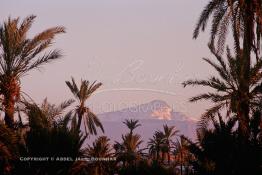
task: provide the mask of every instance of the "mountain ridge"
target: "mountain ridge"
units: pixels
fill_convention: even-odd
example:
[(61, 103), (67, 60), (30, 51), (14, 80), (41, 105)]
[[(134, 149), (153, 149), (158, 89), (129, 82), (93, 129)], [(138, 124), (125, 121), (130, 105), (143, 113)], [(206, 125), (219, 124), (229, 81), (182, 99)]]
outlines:
[(186, 116), (183, 113), (174, 111), (165, 101), (161, 100), (154, 100), (147, 103), (142, 104), (131, 107), (109, 112), (102, 113), (97, 115), (102, 123), (105, 131), (103, 134), (99, 129), (97, 137), (91, 135), (88, 141), (90, 143), (95, 140), (98, 136), (107, 135), (113, 143), (116, 141), (121, 142), (122, 135), (123, 135), (129, 132), (128, 128), (122, 123), (126, 119), (138, 119), (141, 126), (135, 129), (134, 133), (140, 134), (143, 140), (142, 146), (146, 146), (149, 139), (153, 136), (154, 132), (159, 130), (163, 131), (163, 125), (174, 126), (179, 131), (179, 135), (184, 135), (193, 140), (196, 138), (195, 129), (196, 131), (196, 120)]
[(98, 117), (103, 121), (114, 121), (128, 119), (133, 119), (144, 120), (148, 119), (169, 120), (190, 121), (196, 121), (196, 120), (183, 114), (184, 113), (173, 111), (175, 110), (169, 106), (165, 101), (161, 100), (152, 100), (152, 101), (131, 107), (124, 108), (119, 110), (102, 113), (98, 114)]

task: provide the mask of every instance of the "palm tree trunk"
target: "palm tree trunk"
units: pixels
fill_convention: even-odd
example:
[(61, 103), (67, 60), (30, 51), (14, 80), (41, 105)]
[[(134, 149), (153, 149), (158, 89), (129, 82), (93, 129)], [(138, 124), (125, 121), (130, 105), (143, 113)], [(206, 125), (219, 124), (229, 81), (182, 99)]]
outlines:
[(158, 151), (157, 150), (157, 155), (156, 159), (159, 164), (159, 162), (160, 152)]
[(242, 80), (240, 84), (240, 91), (241, 95), (239, 112), (238, 113), (240, 121), (240, 126), (241, 134), (245, 136), (249, 136), (249, 126), (248, 128), (249, 120), (249, 100), (248, 96), (249, 96), (250, 76), (251, 55), (251, 51), (253, 38), (253, 32), (254, 24), (253, 19), (252, 4), (250, 1), (246, 1), (246, 12), (244, 18), (244, 30), (243, 51), (243, 58), (241, 58), (242, 62), (242, 70), (241, 72), (242, 76)]
[(12, 116), (13, 116), (12, 113), (13, 112), (5, 112), (5, 118), (4, 116), (5, 125), (6, 123), (7, 127), (12, 128), (14, 128), (14, 120)]
[(6, 125), (11, 128), (14, 128), (14, 120), (15, 104), (19, 98), (20, 94), (20, 88), (19, 83), (16, 79), (16, 78), (11, 76), (7, 76), (0, 80), (4, 82), (3, 83), (0, 88), (1, 88), (1, 93), (4, 97), (3, 106), (4, 106), (5, 116), (4, 118), (5, 122)]
[(77, 128), (79, 131), (81, 126), (82, 120), (82, 115), (80, 114), (78, 114), (78, 119)]
[(6, 92), (6, 94), (4, 96), (4, 101), (3, 105), (5, 109), (5, 118), (4, 116), (5, 124), (10, 128), (14, 128), (14, 120), (15, 102), (14, 98), (10, 92)]
[(84, 102), (81, 102), (79, 107), (77, 111), (78, 118), (77, 129), (80, 130), (83, 116), (85, 113), (85, 111)]

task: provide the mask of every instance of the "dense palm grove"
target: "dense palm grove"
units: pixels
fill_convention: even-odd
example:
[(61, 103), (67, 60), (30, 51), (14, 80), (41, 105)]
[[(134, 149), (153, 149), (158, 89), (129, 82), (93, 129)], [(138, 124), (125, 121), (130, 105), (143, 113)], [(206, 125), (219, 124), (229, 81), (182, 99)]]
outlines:
[[(0, 79), (1, 109), (3, 116), (0, 121), (0, 174), (7, 175), (17, 175), (21, 174), (36, 175), (109, 175), (113, 174), (126, 175), (142, 175), (146, 174), (163, 175), (172, 175), (176, 174), (185, 175), (193, 174), (200, 175), (219, 175), (262, 174), (262, 73), (261, 42), (260, 38), (262, 33), (262, 0), (210, 0), (202, 12), (200, 16), (193, 34), (193, 38), (197, 38), (200, 32), (205, 30), (208, 25), (209, 18), (212, 18), (210, 40), (208, 47), (214, 58), (203, 58), (217, 73), (204, 80), (186, 80), (182, 86), (202, 86), (210, 88), (208, 92), (192, 97), (189, 101), (194, 102), (202, 100), (209, 100), (213, 105), (201, 116), (196, 132), (197, 140), (191, 140), (178, 131), (174, 126), (163, 125), (162, 130), (156, 130), (148, 141), (144, 141), (141, 135), (136, 132), (136, 127), (142, 127), (138, 120), (133, 119), (122, 121), (130, 131), (122, 134), (121, 141), (114, 141), (105, 136), (98, 136), (92, 144), (85, 144), (90, 135), (97, 135), (99, 129), (106, 135), (102, 124), (97, 116), (86, 106), (86, 102), (93, 93), (100, 87), (102, 83), (83, 80), (78, 84), (73, 78), (65, 82), (75, 99), (70, 99), (58, 105), (51, 104), (45, 99), (42, 104), (37, 104), (21, 90), (21, 77), (26, 76), (32, 70), (37, 69), (60, 58), (60, 51), (50, 49), (56, 35), (65, 32), (64, 27), (56, 27), (45, 30), (31, 38), (27, 37), (28, 32), (36, 17), (30, 16), (22, 20), (8, 18), (0, 27)], [(227, 44), (227, 33), (232, 41), (231, 45)]]

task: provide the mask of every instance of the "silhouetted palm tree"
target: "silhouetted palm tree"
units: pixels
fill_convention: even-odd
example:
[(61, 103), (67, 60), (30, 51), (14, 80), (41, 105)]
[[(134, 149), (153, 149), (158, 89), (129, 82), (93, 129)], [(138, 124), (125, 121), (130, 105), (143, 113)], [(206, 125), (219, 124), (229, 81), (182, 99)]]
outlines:
[[(207, 92), (196, 96), (191, 98), (190, 101), (194, 102), (202, 100), (208, 100), (212, 101), (215, 105), (207, 110), (202, 116), (200, 124), (205, 125), (214, 115), (216, 113), (225, 108), (229, 117), (231, 112), (236, 113), (238, 118), (241, 131), (249, 133), (248, 128), (249, 123), (249, 119), (243, 118), (242, 111), (242, 101), (245, 100), (241, 94), (244, 93), (240, 87), (242, 79), (241, 74), (242, 68), (241, 61), (235, 57), (232, 56), (229, 49), (227, 49), (227, 60), (225, 61), (220, 55), (216, 54), (212, 47), (209, 47), (211, 51), (216, 58), (217, 62), (212, 61), (209, 59), (204, 58), (204, 60), (214, 68), (217, 72), (219, 76), (212, 76), (206, 80), (189, 80), (184, 82), (183, 85), (186, 86), (190, 85), (193, 86), (203, 86), (211, 88), (213, 92)], [(261, 74), (262, 64), (262, 59), (260, 59), (254, 63), (250, 70), (250, 75), (249, 94), (248, 99), (251, 109), (259, 105), (259, 99), (261, 98), (262, 86), (261, 82), (262, 78)]]
[[(243, 44), (243, 48), (245, 48), (251, 51), (251, 48), (255, 49), (259, 49), (260, 39), (261, 34), (262, 14), (262, 2), (259, 0), (251, 0), (253, 1), (245, 0), (210, 0), (208, 4), (204, 8), (199, 18), (196, 26), (194, 31), (193, 38), (197, 38), (199, 34), (200, 30), (205, 31), (209, 19), (212, 15), (210, 42), (212, 46), (215, 42), (216, 36), (218, 41), (218, 49), (223, 49), (225, 41), (226, 36), (228, 32), (229, 25), (231, 24), (231, 27), (235, 32), (232, 33), (238, 37), (243, 36), (244, 40)], [(248, 53), (250, 57), (250, 53)]]
[(129, 128), (131, 136), (133, 134), (133, 130), (142, 125), (138, 123), (140, 122), (137, 120), (130, 119), (126, 119), (123, 123)]
[[(227, 32), (230, 21), (231, 21), (233, 34), (234, 38), (234, 47), (237, 54), (236, 58), (240, 59), (241, 67), (241, 71), (239, 72), (240, 78), (239, 84), (238, 86), (240, 99), (239, 106), (240, 104), (239, 113), (241, 119), (245, 120), (245, 124), (249, 122), (250, 106), (251, 105), (249, 99), (250, 85), (252, 81), (251, 60), (251, 52), (253, 51), (256, 56), (257, 60), (260, 59), (258, 55), (260, 51), (261, 37), (262, 32), (261, 28), (262, 24), (262, 0), (211, 0), (204, 9), (201, 14), (194, 32), (193, 38), (197, 38), (197, 37), (201, 28), (204, 31), (208, 21), (209, 17), (213, 14), (213, 18), (211, 26), (211, 37), (210, 41), (212, 48), (215, 38), (218, 37), (218, 52), (222, 49), (224, 45)], [(243, 55), (241, 50), (240, 43), (242, 43)], [(243, 38), (242, 42), (240, 40), (241, 36)]]
[(50, 104), (47, 100), (47, 98), (45, 98), (40, 107), (41, 110), (45, 115), (50, 123), (64, 116), (63, 115), (63, 114), (68, 107), (75, 101), (71, 99), (69, 100), (67, 100), (58, 105), (52, 104)]
[(188, 146), (189, 146), (187, 142), (184, 138), (185, 137), (180, 136), (180, 140), (177, 140), (174, 145), (175, 145), (174, 153), (175, 157), (175, 160), (179, 163), (180, 167), (180, 174), (183, 175), (183, 166), (187, 172), (186, 174), (190, 173), (189, 172), (189, 165), (190, 163), (193, 159), (193, 157), (190, 152), (188, 148)]
[[(92, 146), (88, 145), (88, 147), (86, 150), (86, 156), (91, 159), (92, 158), (104, 159), (105, 158), (112, 158), (113, 155), (112, 150), (112, 149), (109, 143), (110, 139), (109, 139), (105, 136), (100, 136), (93, 142)], [(107, 172), (110, 167), (110, 163), (109, 161), (99, 160), (94, 160), (92, 163), (92, 159), (90, 164), (89, 162), (89, 167), (91, 167), (91, 174), (96, 175), (104, 175), (109, 173)]]
[(122, 135), (122, 143), (116, 142), (116, 145), (115, 143), (114, 147), (116, 150), (116, 154), (118, 161), (122, 161), (123, 162), (123, 166), (125, 167), (128, 165), (132, 166), (136, 164), (134, 163), (140, 159), (142, 154), (141, 149), (139, 149), (139, 147), (143, 141), (141, 140), (141, 136), (137, 134), (132, 135), (129, 133), (125, 135)]
[(82, 122), (84, 123), (86, 134), (88, 133), (95, 134), (96, 136), (97, 132), (96, 127), (99, 127), (104, 133), (104, 129), (102, 124), (99, 119), (85, 104), (86, 102), (90, 97), (102, 84), (103, 83), (96, 83), (96, 81), (90, 84), (90, 82), (86, 80), (81, 80), (80, 87), (77, 86), (75, 82), (74, 78), (72, 78), (72, 82), (66, 81), (66, 83), (72, 93), (78, 102), (78, 104), (75, 109), (75, 119), (77, 116), (77, 128), (80, 129)]
[[(54, 158), (54, 161), (37, 162), (39, 161), (25, 162), (20, 162), (24, 164), (24, 169), (20, 170), (19, 174), (24, 171), (29, 173), (30, 172), (33, 174), (56, 174), (58, 173), (67, 174), (72, 166), (76, 157), (83, 157), (84, 151), (82, 148), (84, 142), (86, 138), (77, 128), (77, 122), (71, 121), (71, 117), (70, 113), (63, 117), (61, 116), (59, 119), (55, 118), (50, 122), (51, 117), (47, 115), (54, 109), (60, 108), (53, 106), (52, 110), (48, 112), (46, 110), (42, 110), (41, 108), (34, 104), (26, 104), (26, 113), (29, 119), (29, 129), (26, 134), (26, 148), (27, 152), (25, 156), (28, 157), (45, 157)], [(72, 161), (58, 161), (55, 159), (60, 157), (69, 157)]]
[(163, 132), (157, 131), (156, 131), (153, 136), (153, 138), (150, 138), (148, 143), (149, 155), (153, 157), (153, 160), (156, 160), (158, 163), (160, 159), (160, 154), (163, 146), (164, 144), (164, 136)]
[(10, 18), (0, 26), (0, 90), (0, 94), (3, 95), (3, 103), (5, 115), (5, 122), (7, 126), (13, 128), (14, 126), (14, 121), (15, 103), (19, 100), (21, 91), (20, 88), (20, 78), (25, 75), (31, 70), (39, 68), (45, 64), (49, 63), (61, 57), (60, 51), (56, 50), (51, 50), (46, 53), (42, 54), (44, 50), (48, 48), (52, 45), (55, 35), (60, 33), (64, 33), (65, 31), (64, 27), (56, 27), (45, 30), (35, 36), (31, 39), (27, 37), (28, 32), (33, 22), (34, 22), (35, 16), (32, 15), (24, 19), (21, 23), (19, 18), (12, 19)]
[[(187, 140), (188, 148), (193, 155), (194, 155), (195, 159), (192, 164), (197, 174), (231, 174), (237, 165), (235, 158), (236, 156), (237, 148), (236, 149), (237, 144), (235, 138), (234, 127), (237, 121), (236, 117), (229, 118), (228, 121), (224, 121), (221, 115), (217, 113), (218, 120), (213, 117), (212, 120), (212, 128), (205, 126), (197, 130), (197, 142), (193, 143), (183, 136), (184, 139)], [(237, 154), (241, 154), (240, 152)]]
[(176, 130), (175, 126), (173, 126), (163, 125), (163, 130), (164, 130), (163, 132), (164, 138), (163, 142), (164, 140), (164, 145), (163, 149), (164, 147), (163, 153), (166, 153), (168, 157), (168, 164), (170, 164), (170, 159), (172, 144), (172, 140), (176, 135), (177, 137), (177, 135), (179, 131), (177, 130)]

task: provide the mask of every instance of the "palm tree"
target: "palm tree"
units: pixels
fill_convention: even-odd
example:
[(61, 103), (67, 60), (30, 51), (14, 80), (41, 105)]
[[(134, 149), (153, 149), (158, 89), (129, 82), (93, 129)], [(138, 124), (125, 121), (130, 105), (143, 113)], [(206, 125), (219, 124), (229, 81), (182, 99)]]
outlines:
[[(253, 1), (245, 0), (210, 0), (208, 4), (204, 8), (199, 18), (193, 34), (193, 38), (195, 39), (198, 37), (200, 30), (205, 31), (209, 18), (212, 16), (211, 28), (210, 43), (213, 46), (216, 39), (217, 39), (217, 43), (218, 51), (223, 50), (227, 33), (228, 33), (228, 27), (230, 24), (233, 31), (233, 35), (238, 38), (243, 36), (243, 44), (244, 52), (247, 51), (246, 56), (250, 57), (250, 53), (252, 49), (258, 51), (261, 40), (260, 39), (261, 34), (262, 14), (262, 2), (259, 0), (251, 0)], [(240, 42), (237, 39), (236, 42)]]
[(188, 175), (188, 168), (189, 168), (188, 166), (191, 160), (192, 162), (193, 158), (191, 154), (188, 149), (188, 144), (186, 140), (185, 140), (183, 136), (180, 136), (180, 140), (177, 140), (175, 143), (174, 156), (175, 154), (176, 159), (180, 165), (180, 174), (182, 175), (183, 173), (183, 167), (185, 167), (187, 171), (186, 175), (187, 173)]
[(148, 143), (149, 155), (151, 155), (153, 157), (153, 161), (155, 159), (158, 163), (160, 158), (160, 153), (162, 149), (164, 142), (164, 136), (163, 132), (157, 131), (156, 131), (153, 136), (153, 138), (150, 138)]
[(125, 135), (122, 135), (122, 143), (118, 142), (115, 142), (114, 146), (116, 157), (117, 155), (118, 160), (123, 162), (123, 166), (126, 167), (126, 164), (128, 161), (129, 165), (133, 166), (136, 161), (136, 160), (140, 159), (143, 150), (139, 149), (139, 145), (144, 141), (141, 140), (141, 136), (138, 134), (133, 134), (133, 130), (139, 126), (141, 126), (141, 124), (137, 123), (140, 121), (131, 119), (130, 120), (126, 119), (123, 123), (129, 128), (130, 132)]
[[(53, 118), (49, 116), (53, 113), (53, 109), (60, 109), (61, 106), (57, 106), (51, 105), (52, 106), (51, 110), (45, 110), (48, 108), (42, 108), (35, 104), (31, 104), (27, 103), (25, 111), (28, 117), (29, 121), (29, 128), (26, 133), (25, 141), (26, 149), (25, 157), (45, 157), (54, 158), (54, 161), (40, 162), (19, 162), (21, 168), (16, 171), (29, 172), (33, 174), (67, 174), (70, 170), (73, 164), (76, 157), (82, 157), (84, 152), (82, 148), (84, 142), (86, 138), (77, 128), (75, 122), (71, 120), (71, 113), (68, 113), (65, 115), (60, 114)], [(62, 161), (56, 161), (56, 157), (70, 157), (72, 161), (60, 162)], [(49, 104), (48, 102), (44, 102), (45, 104)]]
[(12, 19), (10, 18), (0, 26), (0, 89), (0, 93), (3, 97), (3, 103), (5, 115), (5, 122), (8, 127), (12, 128), (14, 127), (14, 123), (15, 103), (19, 100), (21, 92), (20, 83), (21, 77), (25, 75), (32, 70), (39, 68), (45, 64), (49, 63), (61, 57), (61, 54), (59, 50), (51, 50), (46, 53), (42, 52), (52, 45), (55, 35), (60, 33), (64, 33), (65, 31), (64, 27), (56, 27), (45, 30), (35, 36), (31, 39), (27, 37), (28, 32), (36, 16), (32, 15), (25, 18), (21, 23), (19, 18)]
[(169, 126), (165, 124), (164, 126), (163, 124), (164, 133), (163, 131), (164, 137), (164, 153), (167, 153), (168, 159), (168, 164), (170, 164), (170, 156), (172, 145), (172, 141), (173, 137), (177, 136), (177, 135), (179, 131), (177, 130), (176, 130), (175, 126), (170, 126), (169, 128)]
[(68, 161), (64, 162), (54, 160), (49, 162), (22, 162), (25, 168), (19, 171), (26, 171), (30, 170), (34, 174), (56, 174), (60, 173), (63, 174), (67, 174), (70, 170), (73, 165), (75, 158), (84, 156), (84, 151), (82, 147), (86, 138), (76, 127), (77, 123), (71, 120), (72, 117), (70, 112), (64, 116), (60, 115), (59, 119), (56, 117), (52, 119), (48, 114), (52, 112), (54, 108), (58, 109), (59, 107), (53, 106), (52, 110), (48, 112), (42, 109), (35, 104), (26, 104), (26, 113), (29, 119), (29, 129), (26, 134), (26, 152), (25, 157), (47, 157), (56, 159), (58, 157), (70, 157), (72, 161)]
[[(212, 118), (212, 127), (203, 126), (197, 130), (197, 141), (194, 143), (184, 136), (181, 137), (186, 141), (185, 147), (194, 155), (195, 159), (193, 159), (192, 164), (197, 174), (233, 174), (236, 169), (242, 168), (237, 165), (236, 160), (237, 154), (244, 156), (239, 152), (237, 152), (237, 147), (238, 145), (235, 139), (234, 127), (236, 123), (237, 119), (236, 117), (232, 117), (227, 120), (229, 121), (224, 121), (219, 113), (216, 115), (218, 119)], [(243, 161), (239, 157), (239, 162)]]
[[(235, 57), (232, 56), (229, 49), (227, 49), (227, 60), (225, 61), (221, 56), (216, 53), (212, 47), (210, 47), (211, 53), (217, 58), (217, 62), (212, 61), (209, 59), (204, 58), (204, 60), (214, 68), (217, 72), (219, 76), (212, 76), (206, 80), (190, 80), (183, 82), (184, 87), (189, 85), (194, 86), (202, 86), (211, 88), (213, 92), (208, 92), (198, 95), (194, 97), (190, 98), (190, 102), (196, 102), (202, 100), (209, 100), (213, 102), (214, 106), (207, 110), (202, 116), (201, 120), (200, 125), (206, 125), (214, 115), (216, 113), (223, 109), (227, 109), (227, 113), (229, 117), (231, 112), (236, 113), (239, 121), (240, 130), (244, 133), (249, 133), (248, 129), (249, 121), (243, 118), (242, 111), (242, 103), (243, 99), (241, 94), (245, 92), (240, 87), (242, 76), (240, 73), (242, 68), (241, 61)], [(250, 68), (250, 78), (251, 80), (249, 86), (250, 91), (249, 93), (248, 100), (251, 105), (250, 106), (251, 109), (259, 105), (259, 100), (261, 97), (262, 90), (262, 85), (261, 81), (262, 79), (261, 73), (262, 65), (262, 59), (260, 59)]]
[(239, 95), (241, 100), (240, 102), (239, 115), (246, 123), (249, 122), (250, 104), (249, 98), (250, 86), (252, 80), (251, 67), (251, 53), (253, 50), (256, 56), (257, 60), (259, 59), (258, 53), (260, 52), (261, 36), (262, 32), (261, 28), (262, 24), (262, 1), (258, 0), (211, 0), (204, 9), (201, 14), (195, 29), (193, 37), (197, 39), (200, 29), (204, 31), (208, 21), (209, 17), (213, 14), (213, 19), (212, 21), (210, 41), (212, 48), (214, 44), (214, 40), (218, 37), (218, 52), (222, 50), (224, 45), (229, 23), (231, 22), (233, 33), (235, 40), (235, 47), (236, 53), (240, 55), (240, 43), (241, 43), (239, 39), (243, 36), (242, 49), (243, 47), (243, 53), (241, 56), (237, 56), (241, 61), (242, 68), (239, 73), (241, 78), (239, 82)]
[(126, 119), (123, 123), (129, 128), (131, 136), (133, 134), (133, 130), (140, 126), (141, 126), (141, 123), (140, 125), (138, 120), (128, 119), (130, 120)]
[[(112, 157), (113, 153), (112, 154), (112, 149), (109, 143), (110, 139), (109, 139), (105, 136), (100, 136), (94, 141), (92, 146), (88, 145), (88, 147), (86, 150), (86, 156), (89, 158), (108, 158)], [(107, 174), (107, 172), (110, 167), (109, 168), (109, 163), (104, 161), (99, 160), (97, 161), (91, 162), (90, 166), (94, 175), (102, 175)]]
[(99, 127), (104, 133), (104, 129), (102, 124), (97, 116), (86, 106), (85, 105), (86, 102), (90, 97), (102, 84), (103, 83), (96, 83), (96, 81), (90, 84), (90, 82), (86, 80), (81, 80), (80, 87), (77, 86), (75, 81), (72, 77), (72, 82), (66, 81), (66, 83), (72, 93), (77, 100), (79, 104), (76, 106), (75, 111), (75, 119), (77, 116), (78, 121), (77, 122), (77, 128), (80, 129), (83, 120), (84, 125), (86, 134), (89, 132), (96, 135), (97, 133), (96, 127)]
[(63, 114), (68, 107), (75, 101), (71, 99), (65, 101), (58, 105), (52, 104), (49, 103), (47, 99), (48, 98), (45, 98), (40, 107), (41, 110), (45, 115), (50, 123), (51, 123), (57, 119), (61, 118), (62, 117), (63, 119)]
[(115, 143), (114, 147), (116, 151), (116, 155), (118, 160), (123, 162), (123, 166), (126, 167), (127, 164), (125, 163), (128, 163), (128, 165), (132, 166), (134, 165), (136, 161), (140, 159), (142, 154), (141, 149), (139, 149), (139, 147), (143, 141), (141, 140), (141, 136), (137, 134), (133, 135), (132, 135), (129, 133), (125, 135), (122, 135), (122, 143), (116, 142), (116, 145)]

